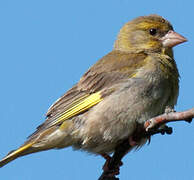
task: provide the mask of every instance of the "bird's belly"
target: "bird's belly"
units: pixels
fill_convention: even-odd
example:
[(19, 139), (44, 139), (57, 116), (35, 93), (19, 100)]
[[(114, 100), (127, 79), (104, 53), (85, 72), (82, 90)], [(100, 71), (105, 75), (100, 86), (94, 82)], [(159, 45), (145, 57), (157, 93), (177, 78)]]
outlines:
[(117, 144), (123, 140), (132, 136), (138, 125), (142, 125), (147, 120), (163, 112), (164, 110), (164, 102), (165, 98), (163, 95), (164, 93), (160, 92), (156, 93), (151, 86), (143, 83), (136, 83), (135, 85), (127, 87), (111, 95), (95, 106), (87, 112), (82, 115), (78, 117), (80, 122), (82, 122), (78, 129), (76, 126), (76, 135), (79, 140), (77, 140), (74, 146), (78, 148), (84, 149), (90, 152), (97, 153), (112, 152)]

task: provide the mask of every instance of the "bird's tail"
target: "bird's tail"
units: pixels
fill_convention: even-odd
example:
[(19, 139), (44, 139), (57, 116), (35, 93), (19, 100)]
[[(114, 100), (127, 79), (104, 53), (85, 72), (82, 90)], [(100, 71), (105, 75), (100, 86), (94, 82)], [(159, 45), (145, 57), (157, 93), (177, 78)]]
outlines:
[(29, 154), (42, 151), (51, 149), (55, 148), (58, 149), (66, 147), (71, 145), (72, 143), (72, 139), (67, 136), (67, 133), (62, 132), (57, 126), (54, 126), (48, 129), (38, 130), (30, 136), (28, 138), (26, 142), (21, 146), (17, 149), (12, 151), (0, 161), (0, 168), (19, 157)]
[(19, 148), (17, 149), (12, 151), (5, 156), (0, 162), (0, 168), (7, 164), (8, 163), (12, 161), (21, 156), (31, 153), (31, 148), (33, 144), (34, 143), (29, 143), (25, 144)]

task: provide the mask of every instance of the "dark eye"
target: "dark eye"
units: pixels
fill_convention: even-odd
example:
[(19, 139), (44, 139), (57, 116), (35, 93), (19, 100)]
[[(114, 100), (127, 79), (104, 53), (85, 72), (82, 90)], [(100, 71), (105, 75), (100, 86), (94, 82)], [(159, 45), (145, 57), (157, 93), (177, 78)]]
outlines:
[(150, 35), (151, 35), (153, 36), (157, 34), (157, 29), (153, 28), (152, 27), (149, 31)]

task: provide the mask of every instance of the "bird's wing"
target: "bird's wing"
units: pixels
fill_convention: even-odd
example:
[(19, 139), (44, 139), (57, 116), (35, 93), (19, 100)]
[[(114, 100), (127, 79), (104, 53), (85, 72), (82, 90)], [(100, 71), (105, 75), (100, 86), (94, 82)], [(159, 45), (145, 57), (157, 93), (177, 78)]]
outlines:
[(126, 53), (122, 53), (118, 51), (113, 51), (101, 59), (85, 73), (78, 83), (74, 87), (68, 91), (52, 105), (49, 109), (47, 113), (47, 118), (45, 122), (37, 128), (37, 131), (48, 128), (52, 126), (59, 125), (66, 120), (71, 118), (86, 111), (97, 104), (102, 101), (105, 96), (113, 92), (115, 90), (110, 88), (111, 86), (122, 80), (130, 78), (135, 76), (136, 70), (137, 69), (142, 66), (146, 55), (144, 54), (132, 54), (130, 55)]

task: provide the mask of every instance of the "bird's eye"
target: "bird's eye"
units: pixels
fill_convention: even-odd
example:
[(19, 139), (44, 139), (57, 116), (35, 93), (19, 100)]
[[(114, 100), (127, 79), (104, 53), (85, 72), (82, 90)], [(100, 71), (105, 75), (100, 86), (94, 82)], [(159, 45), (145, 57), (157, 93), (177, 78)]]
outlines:
[(151, 35), (153, 36), (157, 34), (157, 29), (153, 28), (152, 27), (149, 31), (150, 35)]

